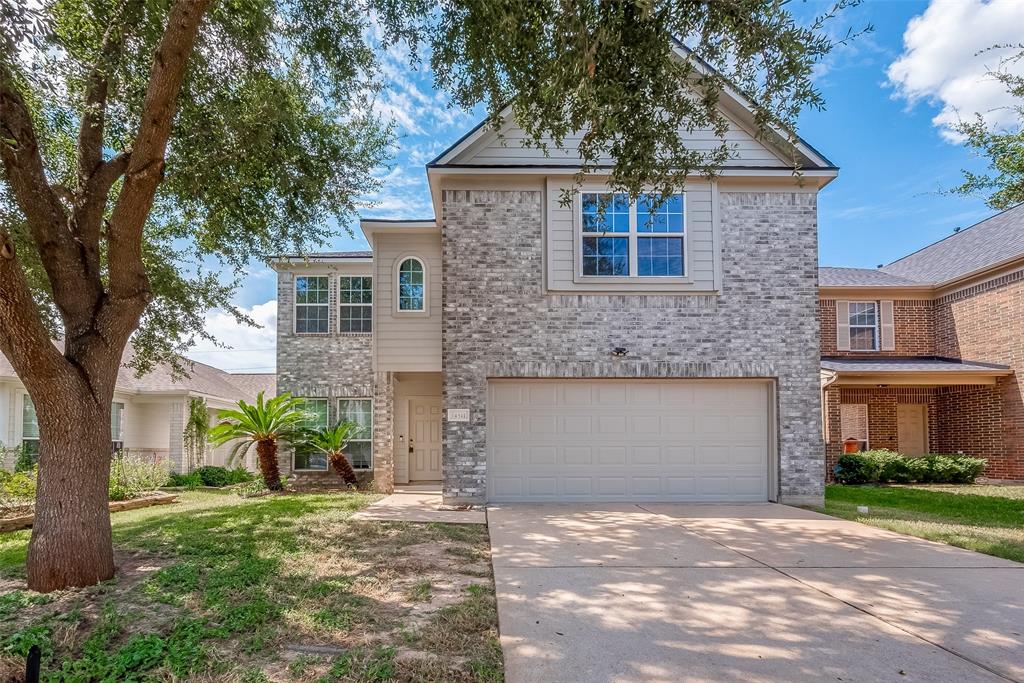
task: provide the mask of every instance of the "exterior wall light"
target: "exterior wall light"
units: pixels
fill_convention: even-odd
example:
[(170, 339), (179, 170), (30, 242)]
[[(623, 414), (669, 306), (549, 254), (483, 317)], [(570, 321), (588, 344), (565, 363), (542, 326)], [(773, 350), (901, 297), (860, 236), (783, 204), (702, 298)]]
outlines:
[(612, 350), (611, 355), (615, 357), (624, 357), (629, 353), (625, 347), (616, 347)]

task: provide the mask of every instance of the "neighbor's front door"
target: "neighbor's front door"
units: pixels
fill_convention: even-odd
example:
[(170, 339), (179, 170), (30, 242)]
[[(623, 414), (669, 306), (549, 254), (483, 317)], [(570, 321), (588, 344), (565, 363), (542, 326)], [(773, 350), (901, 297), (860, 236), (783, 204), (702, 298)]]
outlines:
[(897, 409), (897, 431), (898, 449), (901, 454), (914, 456), (925, 454), (928, 449), (927, 426), (927, 406), (920, 404), (898, 404)]
[(438, 481), (442, 479), (441, 462), (441, 398), (411, 398), (409, 411), (410, 429), (409, 455), (410, 461), (410, 481)]

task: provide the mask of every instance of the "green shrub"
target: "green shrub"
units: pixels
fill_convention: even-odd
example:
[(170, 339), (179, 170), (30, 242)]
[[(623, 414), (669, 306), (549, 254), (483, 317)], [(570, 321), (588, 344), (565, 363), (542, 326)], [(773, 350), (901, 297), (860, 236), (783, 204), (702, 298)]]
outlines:
[(12, 473), (0, 470), (0, 496), (5, 504), (24, 504), (33, 502), (35, 497), (37, 473), (35, 469)]
[(136, 497), (141, 493), (155, 490), (166, 485), (170, 479), (170, 472), (166, 461), (158, 458), (147, 458), (142, 456), (130, 454), (121, 454), (112, 459), (109, 487), (109, 495), (111, 500), (124, 500)]
[(18, 450), (18, 455), (14, 465), (14, 472), (26, 472), (33, 471), (36, 466), (38, 454), (34, 453), (27, 444), (23, 444)]
[(834, 472), (837, 481), (844, 484), (889, 483), (971, 483), (983, 472), (986, 465), (986, 460), (960, 455), (946, 455), (934, 454), (918, 457), (905, 456), (888, 450), (881, 449), (854, 454), (845, 454), (840, 457)]
[(193, 489), (203, 485), (202, 480), (199, 475), (193, 472), (194, 473), (186, 474), (172, 473), (170, 477), (167, 485), (173, 487), (183, 487)]
[(226, 468), (217, 466), (204, 466), (196, 469), (193, 473), (198, 476), (204, 486), (217, 487), (222, 487), (230, 484), (230, 476)]

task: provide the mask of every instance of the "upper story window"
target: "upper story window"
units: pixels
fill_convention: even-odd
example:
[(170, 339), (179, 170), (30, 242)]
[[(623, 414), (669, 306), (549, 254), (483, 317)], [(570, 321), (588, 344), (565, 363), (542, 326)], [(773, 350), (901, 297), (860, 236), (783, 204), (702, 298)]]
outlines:
[(425, 271), (423, 263), (414, 256), (403, 260), (400, 264), (398, 270), (398, 311), (425, 311)]
[(850, 349), (854, 351), (874, 351), (879, 349), (879, 319), (877, 302), (849, 302), (849, 309)]
[(298, 276), (295, 280), (295, 332), (299, 334), (325, 334), (329, 332), (329, 278), (325, 276)]
[(583, 192), (581, 196), (581, 273), (586, 276), (638, 277), (685, 277), (685, 236), (684, 199), (682, 194), (675, 194), (659, 205), (654, 195), (641, 195), (635, 203), (631, 203), (626, 194), (615, 193)]
[(372, 278), (368, 276), (342, 276), (339, 281), (339, 331), (343, 333), (372, 333)]

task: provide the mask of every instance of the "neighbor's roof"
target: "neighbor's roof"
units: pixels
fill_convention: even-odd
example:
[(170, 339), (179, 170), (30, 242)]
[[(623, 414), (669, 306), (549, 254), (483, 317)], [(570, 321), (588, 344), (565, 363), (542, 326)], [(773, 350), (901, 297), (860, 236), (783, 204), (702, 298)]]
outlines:
[(859, 286), (874, 287), (897, 287), (920, 286), (925, 284), (891, 274), (878, 269), (831, 267), (819, 267), (819, 285), (823, 287), (855, 287)]
[[(181, 394), (192, 393), (235, 401), (239, 399), (254, 400), (259, 390), (267, 391), (269, 396), (276, 394), (276, 376), (272, 374), (232, 374), (202, 363), (185, 360), (186, 377), (175, 379), (169, 365), (161, 364), (145, 375), (138, 377), (134, 370), (123, 365), (119, 368), (116, 389), (121, 392), (147, 394)], [(5, 356), (0, 352), (0, 378), (17, 378), (15, 371)], [(123, 357), (125, 363), (129, 362), (135, 351), (129, 344)]]
[(330, 258), (345, 259), (355, 259), (372, 258), (373, 252), (368, 249), (363, 251), (347, 251), (325, 252), (319, 252), (304, 254), (283, 254), (271, 257), (271, 260), (280, 260), (287, 259), (302, 260), (308, 258), (313, 260)]
[(922, 282), (939, 284), (951, 281), (1024, 255), (1024, 203), (964, 229), (885, 266), (882, 270), (888, 274)]
[(967, 373), (976, 374), (980, 373), (1009, 374), (1013, 371), (1008, 366), (981, 362), (935, 357), (859, 359), (824, 357), (820, 360), (822, 369), (842, 373), (916, 373), (920, 372)]

